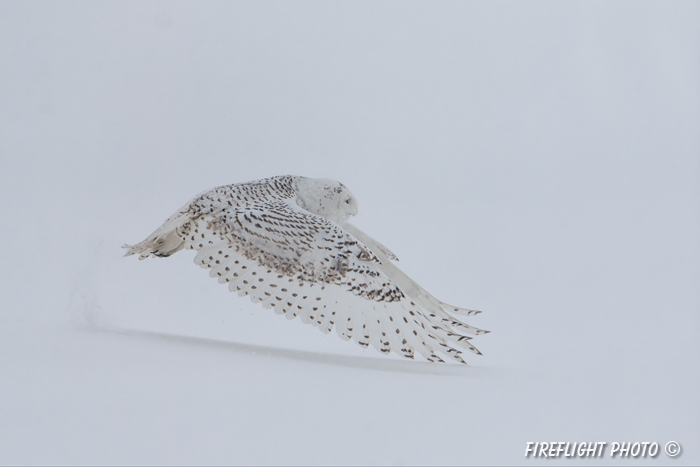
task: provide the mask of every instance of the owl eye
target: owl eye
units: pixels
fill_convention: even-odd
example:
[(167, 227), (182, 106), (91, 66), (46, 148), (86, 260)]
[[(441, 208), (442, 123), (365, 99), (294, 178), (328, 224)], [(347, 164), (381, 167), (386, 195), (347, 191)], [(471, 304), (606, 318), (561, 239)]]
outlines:
[(347, 204), (350, 204), (350, 199), (349, 198), (345, 200), (346, 205)]

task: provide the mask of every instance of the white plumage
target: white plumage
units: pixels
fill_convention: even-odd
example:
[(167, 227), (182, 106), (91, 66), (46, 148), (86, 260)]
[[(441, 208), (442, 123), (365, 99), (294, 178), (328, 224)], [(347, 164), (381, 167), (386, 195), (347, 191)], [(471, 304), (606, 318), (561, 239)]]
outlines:
[(469, 341), (467, 334), (477, 335), (489, 332), (465, 324), (451, 315), (474, 315), (480, 311), (458, 308), (436, 299), (407, 276), (391, 262), (397, 258), (391, 251), (346, 221), (351, 216), (357, 214), (357, 202), (348, 189), (337, 181), (294, 176), (282, 176), (219, 187), (199, 195), (185, 205), (144, 241), (128, 247), (127, 256), (139, 253), (142, 260), (150, 256), (167, 257), (183, 249), (197, 250), (195, 263), (210, 270), (210, 275), (242, 296), (249, 295), (253, 301), (291, 319), (297, 317), (327, 333), (335, 327), (341, 338), (354, 341), (365, 347), (372, 346), (384, 354), (393, 351), (411, 359), (418, 353), (430, 362), (445, 362), (441, 356), (463, 363), (462, 349), (481, 354)]

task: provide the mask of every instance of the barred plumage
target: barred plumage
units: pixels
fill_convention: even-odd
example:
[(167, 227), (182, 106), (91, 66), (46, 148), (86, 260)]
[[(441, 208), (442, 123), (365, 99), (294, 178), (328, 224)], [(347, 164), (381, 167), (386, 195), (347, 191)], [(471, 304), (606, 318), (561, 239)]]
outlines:
[(489, 332), (465, 324), (452, 316), (478, 314), (476, 310), (462, 309), (439, 301), (414, 282), (391, 262), (399, 260), (391, 251), (346, 221), (352, 215), (357, 214), (357, 201), (345, 186), (336, 181), (293, 176), (281, 176), (256, 181), (219, 187), (199, 195), (185, 205), (144, 241), (135, 245), (124, 245), (128, 250), (125, 256), (138, 254), (140, 260), (150, 256), (167, 257), (183, 249), (196, 250), (195, 264), (210, 270), (210, 275), (242, 296), (248, 295), (254, 301), (290, 319), (297, 317), (327, 333), (334, 327), (341, 338), (354, 341), (365, 347), (371, 346), (383, 353), (394, 352), (412, 359), (416, 353), (429, 361), (444, 362), (443, 357), (463, 363), (462, 349), (481, 354), (469, 341), (467, 334), (477, 335)]

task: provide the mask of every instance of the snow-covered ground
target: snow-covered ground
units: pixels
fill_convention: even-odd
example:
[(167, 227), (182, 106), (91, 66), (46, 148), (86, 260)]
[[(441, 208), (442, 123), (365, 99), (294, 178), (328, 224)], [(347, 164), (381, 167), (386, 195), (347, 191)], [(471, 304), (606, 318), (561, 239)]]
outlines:
[[(487, 2), (75, 3), (0, 2), (0, 193), (2, 200), (0, 307), (0, 464), (353, 464), (700, 465), (700, 98), (700, 2)], [(193, 195), (215, 186), (288, 173), (337, 179), (346, 184), (361, 202), (357, 225), (398, 253), (401, 268), (441, 300), (485, 311), (467, 322), (494, 331), (474, 341), (486, 356), (467, 355), (469, 366), (439, 365), (385, 357), (276, 315), (230, 293), (193, 264), (191, 252), (142, 262), (122, 257), (121, 244), (139, 242)], [(605, 458), (525, 458), (526, 442), (608, 442)], [(660, 442), (656, 458), (609, 458), (612, 442)], [(669, 458), (662, 449), (671, 439), (683, 445), (680, 457)]]

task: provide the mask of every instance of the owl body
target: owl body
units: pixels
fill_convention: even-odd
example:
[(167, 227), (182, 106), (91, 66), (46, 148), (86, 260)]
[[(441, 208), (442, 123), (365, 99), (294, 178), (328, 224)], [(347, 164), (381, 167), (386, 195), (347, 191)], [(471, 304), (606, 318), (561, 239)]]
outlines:
[(463, 323), (452, 315), (472, 315), (480, 312), (447, 305), (425, 291), (391, 262), (398, 260), (391, 251), (349, 223), (347, 219), (357, 213), (357, 201), (345, 186), (336, 181), (294, 176), (279, 176), (251, 182), (222, 186), (200, 194), (185, 205), (144, 241), (128, 248), (126, 255), (139, 254), (142, 260), (150, 256), (167, 257), (183, 249), (196, 250), (195, 263), (209, 270), (211, 276), (228, 285), (229, 289), (291, 319), (297, 317), (327, 333), (334, 328), (342, 339), (355, 341), (364, 347), (371, 346), (384, 353), (395, 352), (408, 358), (420, 355), (429, 361), (444, 362), (444, 357), (464, 363), (460, 355), (464, 349), (479, 354), (466, 334), (478, 335), (487, 332)]

